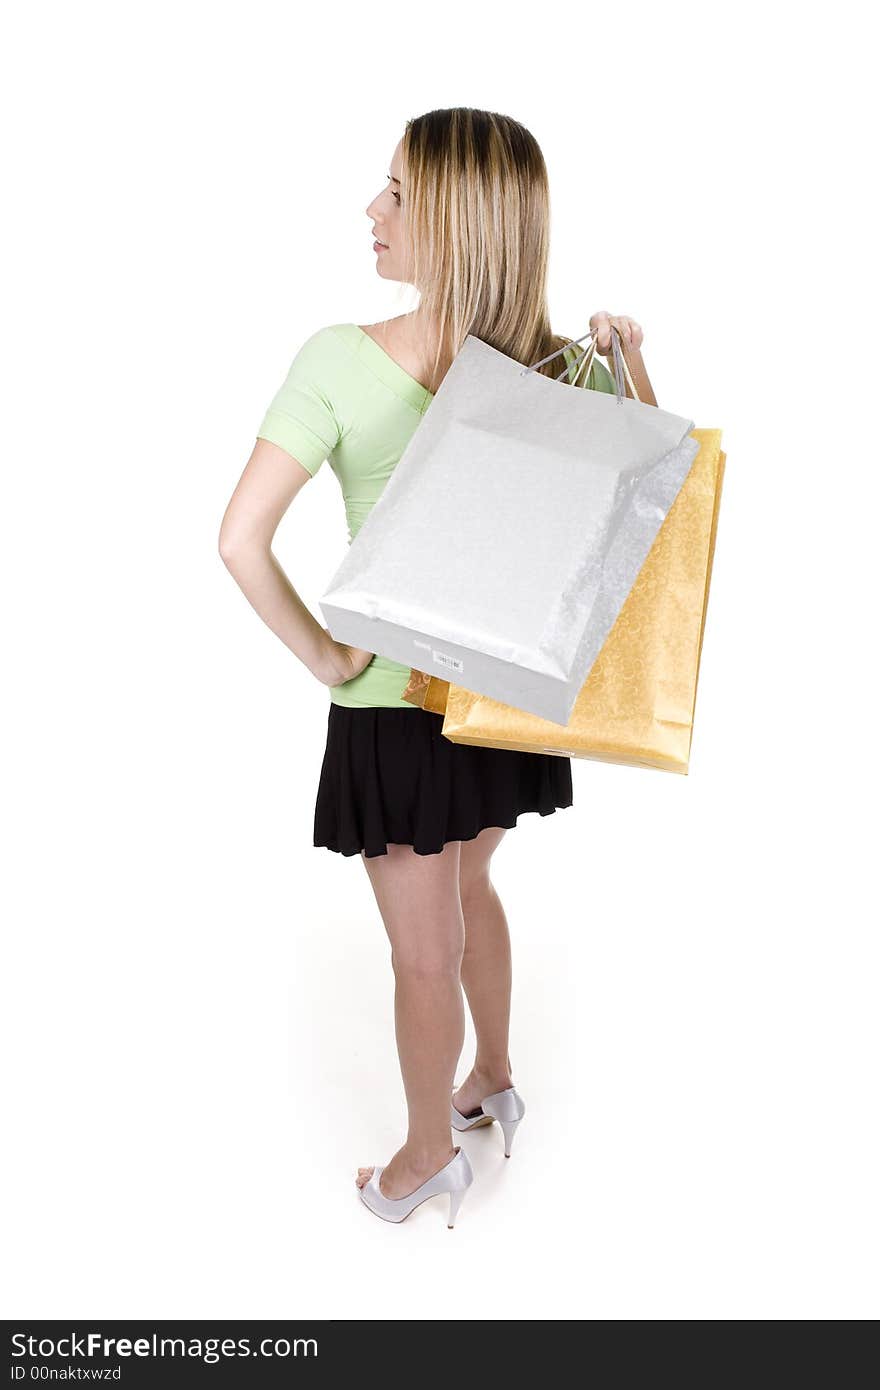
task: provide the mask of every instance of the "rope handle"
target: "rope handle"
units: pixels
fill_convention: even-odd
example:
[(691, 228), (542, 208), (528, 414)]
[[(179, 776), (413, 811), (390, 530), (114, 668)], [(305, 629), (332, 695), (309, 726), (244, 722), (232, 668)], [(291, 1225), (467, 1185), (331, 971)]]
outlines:
[[(580, 338), (572, 341), (532, 365), (522, 368), (520, 375), (525, 375), (552, 360), (572, 347), (576, 347), (589, 337), (590, 342), (582, 354), (554, 379), (562, 381), (577, 368), (570, 384), (575, 384), (585, 364), (588, 375), (595, 355), (599, 332), (590, 330)], [(611, 325), (612, 333), (611, 339), (616, 391), (618, 403), (625, 399), (625, 390), (622, 380), (625, 378), (635, 400), (641, 401), (619, 341), (620, 335), (615, 325)]]

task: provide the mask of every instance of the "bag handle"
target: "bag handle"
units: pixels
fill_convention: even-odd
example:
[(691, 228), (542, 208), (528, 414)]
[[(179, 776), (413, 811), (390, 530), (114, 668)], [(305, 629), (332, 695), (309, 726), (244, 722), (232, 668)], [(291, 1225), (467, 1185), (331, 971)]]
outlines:
[(620, 334), (616, 326), (611, 325), (612, 331), (611, 340), (612, 344), (616, 384), (617, 388), (618, 400), (622, 399), (626, 393), (622, 382), (624, 376), (634, 399), (640, 403), (640, 399), (620, 341)]
[[(589, 345), (577, 359), (573, 362), (555, 379), (561, 381), (577, 368), (571, 384), (575, 384), (584, 366), (588, 375), (595, 355), (598, 338), (598, 332), (591, 330), (580, 338), (572, 341), (532, 365), (522, 368), (520, 375), (524, 375), (583, 342), (586, 337), (590, 339)], [(636, 402), (640, 399), (619, 341), (620, 334), (615, 325), (611, 325), (611, 341), (616, 391), (618, 403), (625, 399), (624, 376)]]

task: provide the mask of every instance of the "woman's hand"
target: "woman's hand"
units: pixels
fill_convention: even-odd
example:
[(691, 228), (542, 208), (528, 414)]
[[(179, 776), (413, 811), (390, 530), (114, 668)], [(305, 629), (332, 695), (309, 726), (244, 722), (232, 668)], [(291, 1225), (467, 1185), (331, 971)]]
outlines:
[(373, 659), (374, 653), (339, 642), (333, 639), (328, 629), (324, 626), (323, 630), (327, 636), (327, 648), (321, 670), (316, 673), (321, 681), (329, 687), (337, 686), (360, 674)]
[[(612, 343), (612, 327), (617, 328), (620, 335), (620, 344), (640, 401), (654, 406), (658, 405), (641, 353), (641, 347), (644, 335), (641, 326), (628, 315), (611, 315), (604, 311), (598, 311), (590, 318), (590, 330), (597, 334), (596, 351), (611, 361), (613, 352)], [(625, 393), (631, 394), (628, 385)]]
[(641, 326), (631, 317), (624, 315), (611, 315), (606, 311), (598, 311), (590, 318), (589, 325), (591, 332), (598, 332), (597, 351), (604, 356), (610, 356), (612, 352), (611, 330), (612, 326), (617, 328), (620, 334), (623, 346), (626, 350), (634, 352), (640, 350), (644, 335)]

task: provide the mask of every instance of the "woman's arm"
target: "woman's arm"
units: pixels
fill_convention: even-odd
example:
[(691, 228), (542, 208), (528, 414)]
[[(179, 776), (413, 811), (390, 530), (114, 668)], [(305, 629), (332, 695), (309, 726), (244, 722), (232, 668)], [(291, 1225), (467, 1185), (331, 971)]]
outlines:
[[(623, 353), (631, 373), (640, 400), (651, 405), (657, 406), (657, 400), (646, 370), (640, 349), (633, 349), (623, 344)], [(613, 363), (609, 360), (609, 369), (613, 371)], [(626, 383), (628, 393), (628, 383)]]
[(318, 680), (329, 686), (340, 684), (358, 674), (371, 660), (373, 654), (336, 642), (303, 603), (271, 549), (279, 522), (296, 496), (312, 474), (285, 450), (267, 439), (259, 438), (225, 511), (219, 534), (219, 551), (224, 563), (259, 616)]

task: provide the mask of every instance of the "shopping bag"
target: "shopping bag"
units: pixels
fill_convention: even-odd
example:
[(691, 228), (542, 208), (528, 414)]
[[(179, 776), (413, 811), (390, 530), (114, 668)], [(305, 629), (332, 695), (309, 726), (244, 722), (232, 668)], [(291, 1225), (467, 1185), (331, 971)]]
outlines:
[[(639, 401), (614, 331), (611, 342), (633, 393), (627, 398), (618, 366), (616, 395), (571, 388), (535, 370), (557, 354), (526, 367), (472, 335), (467, 337), (391, 476), (319, 602), (328, 630), (335, 639), (454, 681), (464, 689), (564, 724), (698, 451), (691, 420)], [(596, 350), (596, 335), (591, 339), (578, 364), (581, 369)]]
[(427, 711), (444, 714), (442, 734), (453, 742), (562, 755), (654, 768), (688, 774), (696, 696), (726, 455), (721, 449), (721, 429), (693, 429), (700, 448), (686, 480), (661, 527), (645, 563), (577, 699), (570, 721), (565, 726), (549, 722), (415, 669), (402, 696)]

